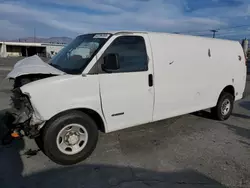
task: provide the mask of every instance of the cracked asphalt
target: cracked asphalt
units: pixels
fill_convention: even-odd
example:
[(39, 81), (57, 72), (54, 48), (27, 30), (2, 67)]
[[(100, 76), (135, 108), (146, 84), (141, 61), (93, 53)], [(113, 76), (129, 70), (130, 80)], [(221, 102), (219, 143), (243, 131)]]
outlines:
[[(211, 119), (209, 113), (205, 111), (199, 113), (191, 114), (116, 132), (108, 134), (100, 134), (99, 141), (96, 149), (92, 155), (85, 161), (77, 165), (65, 167), (57, 165), (51, 161), (41, 152), (31, 157), (24, 153), (30, 149), (38, 149), (33, 140), (23, 139), (17, 140), (8, 146), (0, 146), (0, 188), (53, 188), (57, 187), (64, 188), (126, 188), (130, 187), (141, 188), (151, 187), (164, 188), (168, 187), (173, 188), (198, 188), (202, 187), (235, 188), (235, 187), (246, 188), (250, 188), (250, 76), (246, 89), (246, 98), (236, 103), (232, 117), (228, 120), (224, 122), (219, 122)], [(0, 58), (0, 106), (1, 114), (8, 108), (11, 84), (8, 80), (3, 80), (9, 70), (13, 65), (14, 59), (7, 61)]]

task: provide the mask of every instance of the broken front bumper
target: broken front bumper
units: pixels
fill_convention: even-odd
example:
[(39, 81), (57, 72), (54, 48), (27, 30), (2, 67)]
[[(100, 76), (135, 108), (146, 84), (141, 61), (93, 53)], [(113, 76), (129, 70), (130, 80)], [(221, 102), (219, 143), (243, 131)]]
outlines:
[(44, 122), (38, 118), (32, 106), (28, 95), (23, 94), (19, 88), (12, 90), (11, 104), (12, 108), (7, 112), (8, 116), (12, 116), (13, 117), (13, 121), (11, 125), (9, 124), (7, 125), (11, 133), (16, 132), (20, 133), (20, 135), (24, 135), (29, 137), (32, 138), (39, 136), (39, 126)]

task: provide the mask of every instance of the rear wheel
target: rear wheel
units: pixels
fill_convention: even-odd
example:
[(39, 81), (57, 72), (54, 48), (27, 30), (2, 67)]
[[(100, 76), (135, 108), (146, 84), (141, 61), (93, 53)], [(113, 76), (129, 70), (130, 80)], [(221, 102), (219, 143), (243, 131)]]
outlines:
[(70, 165), (75, 164), (85, 159), (92, 153), (96, 146), (98, 138), (98, 131), (97, 126), (93, 120), (86, 114), (81, 112), (76, 111), (72, 111), (59, 117), (48, 123), (44, 129), (43, 134), (43, 145), (45, 154), (53, 161), (59, 164), (66, 165)]
[(217, 106), (211, 109), (211, 112), (214, 118), (221, 121), (227, 120), (231, 115), (232, 113), (234, 102), (234, 98), (232, 94), (225, 92), (223, 92), (220, 97), (218, 101)]

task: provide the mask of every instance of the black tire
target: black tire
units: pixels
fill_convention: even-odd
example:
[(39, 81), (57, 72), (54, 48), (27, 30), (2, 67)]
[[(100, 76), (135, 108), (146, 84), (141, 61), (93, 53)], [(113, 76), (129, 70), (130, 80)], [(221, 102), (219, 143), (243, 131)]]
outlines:
[(45, 155), (44, 150), (44, 144), (42, 135), (40, 135), (34, 139), (36, 144), (37, 144), (38, 147)]
[[(91, 154), (94, 150), (96, 146), (98, 138), (98, 131), (97, 126), (93, 119), (86, 114), (82, 112), (76, 111), (72, 111), (55, 118), (48, 122), (44, 128), (43, 133), (43, 139), (44, 153), (53, 161), (58, 164), (65, 165), (70, 165), (75, 164), (82, 161), (91, 155)], [(68, 155), (60, 151), (58, 147), (56, 142), (57, 136), (61, 130), (65, 127), (70, 124), (75, 124), (73, 123), (80, 125), (84, 127), (88, 134), (88, 138), (87, 142), (85, 146), (80, 152), (73, 155)]]
[(40, 150), (45, 154), (44, 151), (44, 143), (43, 139), (44, 127), (40, 130), (40, 135), (36, 137), (35, 138), (34, 140)]
[[(233, 110), (234, 102), (234, 96), (232, 94), (225, 92), (223, 92), (220, 96), (220, 97), (217, 103), (217, 106), (211, 109), (211, 111), (213, 118), (220, 121), (224, 121), (228, 119), (231, 115)], [(228, 113), (224, 113), (223, 115), (222, 107), (225, 101), (229, 101), (230, 103), (230, 107), (228, 111)]]

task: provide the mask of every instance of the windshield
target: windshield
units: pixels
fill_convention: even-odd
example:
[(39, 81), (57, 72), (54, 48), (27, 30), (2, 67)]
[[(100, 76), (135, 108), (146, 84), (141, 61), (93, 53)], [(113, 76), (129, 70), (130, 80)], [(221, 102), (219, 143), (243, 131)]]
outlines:
[(49, 64), (54, 67), (66, 73), (71, 74), (81, 74), (91, 60), (105, 43), (111, 35), (109, 34), (86, 34), (88, 35), (83, 35), (79, 36), (76, 38), (69, 44), (50, 60)]

